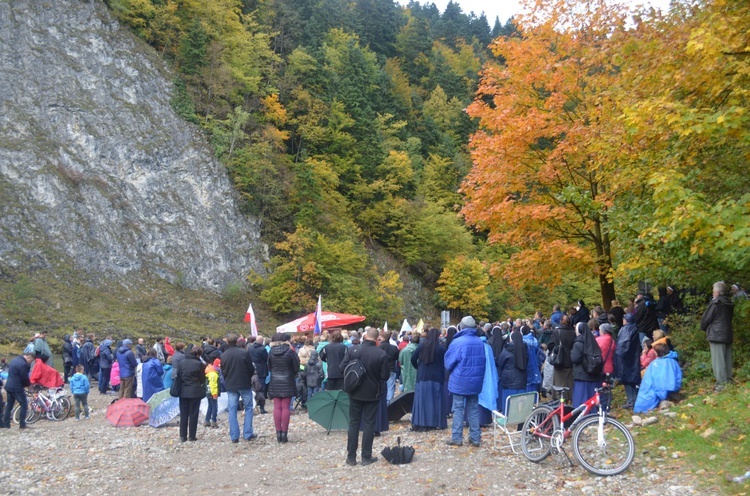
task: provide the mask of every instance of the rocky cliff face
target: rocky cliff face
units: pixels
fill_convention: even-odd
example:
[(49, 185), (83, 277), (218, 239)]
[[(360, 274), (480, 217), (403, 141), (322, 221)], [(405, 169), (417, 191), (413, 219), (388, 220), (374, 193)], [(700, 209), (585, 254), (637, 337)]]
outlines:
[(216, 161), (197, 128), (176, 117), (169, 103), (172, 88), (170, 72), (152, 50), (118, 24), (99, 0), (0, 0), (0, 264), (18, 266), (32, 259), (47, 263), (56, 252), (69, 256), (80, 269), (93, 274), (116, 275), (143, 271), (193, 286), (220, 289), (228, 282), (243, 280), (250, 268), (260, 269), (265, 248), (259, 242), (257, 221), (242, 215), (225, 169)]

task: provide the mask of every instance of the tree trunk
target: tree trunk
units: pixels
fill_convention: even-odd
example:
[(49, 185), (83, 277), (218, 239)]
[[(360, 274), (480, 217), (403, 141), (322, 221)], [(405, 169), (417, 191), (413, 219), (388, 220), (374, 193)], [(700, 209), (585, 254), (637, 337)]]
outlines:
[(606, 272), (602, 273), (601, 270), (599, 276), (600, 284), (600, 288), (602, 300), (603, 307), (605, 311), (609, 312), (611, 308), (611, 301), (616, 298), (615, 290), (614, 286), (614, 282), (609, 281)]

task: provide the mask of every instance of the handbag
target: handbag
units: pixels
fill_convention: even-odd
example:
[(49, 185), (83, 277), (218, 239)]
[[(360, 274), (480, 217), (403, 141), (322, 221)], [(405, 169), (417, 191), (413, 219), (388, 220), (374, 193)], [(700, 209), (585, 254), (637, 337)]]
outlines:
[(182, 383), (181, 378), (179, 373), (178, 373), (173, 380), (173, 381), (170, 387), (170, 396), (175, 397), (179, 397), (181, 392), (181, 385)]
[(554, 366), (562, 366), (564, 362), (561, 343), (559, 344), (560, 340), (559, 331), (557, 334), (555, 341), (557, 343), (550, 353), (548, 358), (548, 362)]

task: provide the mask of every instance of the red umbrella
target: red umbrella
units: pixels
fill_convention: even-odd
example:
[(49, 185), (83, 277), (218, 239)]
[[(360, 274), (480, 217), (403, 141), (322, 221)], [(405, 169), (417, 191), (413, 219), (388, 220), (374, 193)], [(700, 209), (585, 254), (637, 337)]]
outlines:
[(142, 424), (148, 422), (149, 418), (149, 406), (139, 398), (122, 398), (109, 405), (107, 409), (106, 418), (114, 427), (134, 427)]
[[(334, 327), (343, 326), (364, 321), (367, 318), (364, 316), (348, 314), (329, 312), (325, 311), (321, 313), (321, 325), (323, 329)], [(311, 313), (293, 321), (282, 325), (276, 328), (276, 332), (301, 332), (312, 331), (314, 328), (315, 313)]]

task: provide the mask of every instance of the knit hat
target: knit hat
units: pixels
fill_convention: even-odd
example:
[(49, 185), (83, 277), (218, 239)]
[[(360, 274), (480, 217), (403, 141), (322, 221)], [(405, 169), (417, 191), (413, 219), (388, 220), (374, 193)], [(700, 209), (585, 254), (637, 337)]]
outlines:
[(469, 315), (463, 318), (460, 323), (462, 329), (467, 328), (474, 328), (476, 327), (476, 323), (473, 317)]
[(221, 363), (221, 360), (218, 358), (216, 358), (213, 362), (212, 366), (213, 365), (215, 367), (220, 367)]

